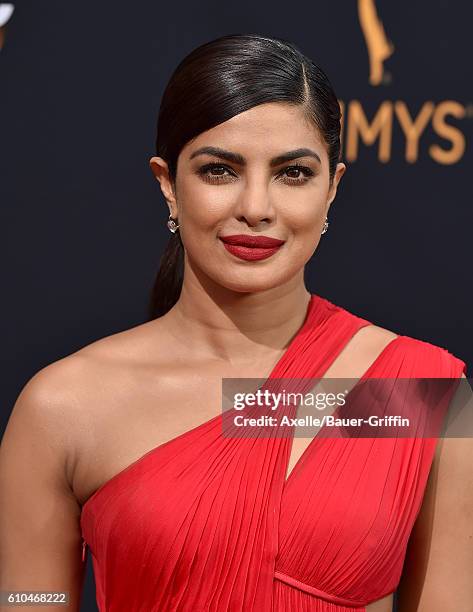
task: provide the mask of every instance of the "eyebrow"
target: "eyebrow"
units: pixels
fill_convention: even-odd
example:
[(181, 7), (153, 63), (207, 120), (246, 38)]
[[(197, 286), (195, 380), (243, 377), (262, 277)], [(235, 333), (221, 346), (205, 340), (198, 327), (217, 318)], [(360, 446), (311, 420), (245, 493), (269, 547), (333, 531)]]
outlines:
[[(205, 154), (220, 158), (241, 165), (245, 165), (247, 160), (240, 154), (225, 150), (218, 147), (210, 146), (206, 146), (198, 149), (191, 154), (190, 159), (192, 159), (200, 155), (204, 155)], [(303, 157), (311, 157), (316, 159), (321, 164), (321, 160), (318, 154), (310, 148), (299, 148), (285, 153), (271, 159), (270, 164), (271, 167), (277, 166), (289, 161), (291, 161)]]

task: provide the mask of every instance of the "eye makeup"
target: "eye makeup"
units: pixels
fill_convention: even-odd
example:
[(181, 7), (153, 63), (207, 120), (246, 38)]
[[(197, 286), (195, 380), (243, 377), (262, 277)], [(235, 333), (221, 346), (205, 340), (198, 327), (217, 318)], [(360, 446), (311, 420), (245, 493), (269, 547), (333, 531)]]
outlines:
[[(197, 173), (204, 181), (211, 184), (228, 183), (232, 182), (237, 179), (237, 175), (230, 167), (225, 164), (214, 162), (210, 162), (198, 168)], [(276, 178), (286, 184), (294, 186), (303, 185), (313, 178), (317, 174), (309, 167), (298, 163), (294, 163), (284, 168), (277, 173)], [(295, 172), (297, 176), (293, 176)]]

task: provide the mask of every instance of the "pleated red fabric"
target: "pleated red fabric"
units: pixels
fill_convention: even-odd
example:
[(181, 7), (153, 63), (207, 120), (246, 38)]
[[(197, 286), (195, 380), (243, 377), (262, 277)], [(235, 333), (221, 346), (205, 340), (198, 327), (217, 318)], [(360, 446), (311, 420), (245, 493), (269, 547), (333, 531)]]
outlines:
[[(96, 598), (100, 612), (219, 611), (364, 612), (367, 605), (397, 590), (410, 533), (419, 512), (438, 437), (385, 438), (331, 437), (318, 432), (286, 479), (293, 437), (229, 437), (222, 434), (223, 421), (231, 412), (219, 413), (216, 417), (156, 447), (102, 485), (83, 505), (81, 517), (82, 540), (91, 552), (96, 585)], [(320, 379), (353, 335), (370, 322), (313, 293), (303, 325), (269, 376), (268, 383), (277, 378)], [(360, 380), (375, 378), (459, 378), (466, 370), (465, 363), (443, 348), (401, 334), (389, 342)]]

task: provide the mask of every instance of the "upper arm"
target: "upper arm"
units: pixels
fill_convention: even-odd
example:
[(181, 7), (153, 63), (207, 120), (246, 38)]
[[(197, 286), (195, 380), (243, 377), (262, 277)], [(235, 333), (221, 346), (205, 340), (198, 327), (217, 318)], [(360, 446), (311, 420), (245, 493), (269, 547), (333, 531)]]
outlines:
[[(41, 370), (25, 385), (16, 401), (0, 446), (0, 497), (1, 501), (0, 524), (0, 590), (68, 592), (70, 604), (66, 609), (78, 611), (84, 571), (81, 553), (80, 507), (69, 486), (73, 454), (72, 433), (66, 412), (67, 391), (63, 389), (65, 367), (58, 362)], [(57, 606), (41, 606), (46, 610), (57, 610)]]
[(424, 495), (422, 506), (411, 534), (398, 593), (398, 612), (443, 612), (447, 610), (470, 611), (473, 599), (473, 583), (471, 579), (473, 570), (473, 441), (471, 437), (446, 437), (438, 441), (435, 455)]

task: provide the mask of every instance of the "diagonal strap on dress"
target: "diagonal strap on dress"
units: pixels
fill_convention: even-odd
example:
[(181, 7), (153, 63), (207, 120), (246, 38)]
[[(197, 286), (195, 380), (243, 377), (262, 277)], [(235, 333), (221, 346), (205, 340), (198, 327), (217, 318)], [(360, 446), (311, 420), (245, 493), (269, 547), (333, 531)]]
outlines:
[[(222, 435), (222, 425), (227, 413), (221, 414), (153, 449), (106, 482), (83, 505), (81, 520), (82, 535), (92, 554), (98, 608), (102, 612), (155, 612), (159, 611), (258, 612), (332, 612), (365, 611), (365, 606), (397, 590), (409, 536), (419, 511), (437, 440), (433, 438), (348, 438), (316, 435), (286, 479), (292, 437), (230, 437)], [(303, 325), (268, 378), (321, 378), (352, 336), (369, 322), (313, 293)], [(460, 377), (467, 366), (443, 348), (406, 336), (398, 336), (389, 343), (361, 378)]]

